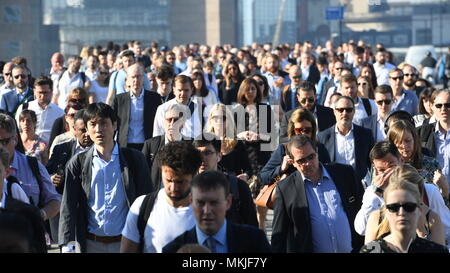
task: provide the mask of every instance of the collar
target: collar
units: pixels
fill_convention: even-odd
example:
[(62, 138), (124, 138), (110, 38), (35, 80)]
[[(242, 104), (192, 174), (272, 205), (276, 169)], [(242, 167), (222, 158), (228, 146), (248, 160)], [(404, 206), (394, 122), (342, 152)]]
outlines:
[[(119, 153), (119, 149), (118, 144), (119, 143), (115, 142), (112, 153), (112, 155), (118, 155)], [(95, 143), (93, 144), (94, 148), (93, 155), (94, 157), (98, 157), (101, 158), (98, 153), (97, 148), (96, 150), (96, 145)]]
[(142, 89), (139, 96), (137, 96), (132, 92), (130, 90), (130, 95), (131, 99), (137, 99), (139, 100), (143, 98), (144, 92), (145, 91), (143, 87)]
[[(443, 130), (443, 129), (440, 125), (440, 122), (438, 121), (436, 121), (435, 130), (436, 133), (445, 134), (445, 135), (449, 133), (450, 130), (446, 132), (442, 132)], [(442, 130), (440, 129), (442, 128)]]
[[(227, 225), (227, 221), (225, 218), (222, 226), (217, 233), (211, 236), (218, 242), (224, 246), (226, 246), (226, 239)], [(196, 229), (197, 237), (199, 241), (199, 244), (204, 245), (205, 240), (210, 236), (209, 236), (202, 232), (200, 228), (196, 224)]]
[[(331, 176), (330, 175), (326, 169), (321, 162), (319, 162), (319, 166), (321, 169), (321, 177), (320, 181), (323, 181), (325, 177), (326, 178), (327, 178), (331, 180)], [(303, 181), (306, 181), (311, 182), (311, 180), (307, 178), (303, 175), (304, 174), (300, 172), (301, 178), (302, 176)]]
[(341, 134), (338, 130), (337, 124), (335, 127), (335, 133), (345, 137), (349, 136), (353, 131), (354, 127), (352, 122), (352, 126), (349, 132), (345, 136)]
[[(75, 150), (80, 149), (83, 151), (87, 150), (95, 144), (92, 144), (92, 145), (85, 147), (81, 146), (81, 143), (80, 145), (78, 138), (76, 141), (76, 145)], [(96, 153), (96, 150), (95, 151)]]

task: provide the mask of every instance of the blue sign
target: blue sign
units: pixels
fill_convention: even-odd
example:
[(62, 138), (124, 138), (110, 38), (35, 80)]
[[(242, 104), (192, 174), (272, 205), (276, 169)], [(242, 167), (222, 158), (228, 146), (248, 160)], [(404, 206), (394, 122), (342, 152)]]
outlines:
[(330, 6), (326, 8), (326, 20), (341, 20), (343, 19), (344, 11), (344, 6)]

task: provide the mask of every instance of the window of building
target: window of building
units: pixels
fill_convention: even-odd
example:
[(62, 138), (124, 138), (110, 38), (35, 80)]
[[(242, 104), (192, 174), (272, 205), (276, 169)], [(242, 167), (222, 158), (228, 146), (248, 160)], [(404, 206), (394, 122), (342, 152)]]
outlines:
[(432, 30), (430, 29), (417, 29), (416, 32), (416, 39), (415, 44), (426, 44), (430, 43), (431, 40), (432, 42)]
[(20, 6), (4, 6), (3, 9), (3, 15), (4, 13), (3, 19), (4, 17), (3, 22), (6, 24), (19, 24), (22, 22), (21, 15), (21, 11)]

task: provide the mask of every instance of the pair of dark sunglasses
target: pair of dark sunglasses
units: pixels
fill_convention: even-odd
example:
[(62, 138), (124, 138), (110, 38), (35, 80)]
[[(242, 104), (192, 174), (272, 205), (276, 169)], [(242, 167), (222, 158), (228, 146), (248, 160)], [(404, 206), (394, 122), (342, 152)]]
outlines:
[(301, 104), (305, 104), (306, 102), (310, 103), (314, 103), (315, 101), (315, 99), (313, 98), (304, 98), (306, 99), (302, 99), (301, 102), (300, 100)]
[(345, 111), (349, 113), (353, 112), (353, 109), (355, 108), (350, 107), (348, 108), (336, 108), (334, 109), (341, 113), (343, 113)]
[(403, 204), (397, 203), (387, 204), (386, 207), (391, 213), (395, 213), (399, 212), (399, 211), (402, 206), (404, 210), (409, 213), (414, 212), (419, 205), (415, 203), (411, 202), (407, 202)]
[(375, 102), (379, 105), (382, 105), (383, 103), (387, 105), (390, 105), (392, 101), (393, 100), (386, 99), (388, 100), (379, 100)]
[(443, 104), (435, 104), (435, 107), (439, 109), (443, 107), (443, 106), (448, 109), (450, 108), (450, 103), (445, 103)]
[(313, 153), (308, 156), (304, 158), (298, 159), (296, 162), (301, 165), (305, 164), (310, 161), (314, 159), (315, 159), (316, 155), (316, 153)]
[(402, 76), (398, 77), (390, 77), (391, 79), (395, 81), (399, 80), (403, 80), (405, 78)]
[(27, 78), (27, 75), (21, 74), (14, 76), (15, 79), (23, 78), (23, 79)]
[(294, 128), (294, 132), (296, 135), (303, 134), (310, 134), (312, 131), (312, 127), (307, 127), (303, 128)]

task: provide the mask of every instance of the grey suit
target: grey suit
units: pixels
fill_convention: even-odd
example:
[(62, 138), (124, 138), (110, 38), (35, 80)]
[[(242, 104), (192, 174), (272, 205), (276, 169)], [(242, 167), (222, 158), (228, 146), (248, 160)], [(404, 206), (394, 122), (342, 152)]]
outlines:
[(14, 89), (1, 95), (0, 98), (0, 109), (2, 109), (6, 111), (11, 114), (15, 115), (15, 113), (20, 104), (26, 103), (27, 102), (34, 100), (34, 97), (33, 90), (29, 87), (25, 93), (25, 96), (22, 102), (20, 103), (18, 97), (16, 90)]
[[(379, 115), (375, 114), (361, 120), (361, 126), (370, 130), (371, 130), (373, 137), (375, 142), (377, 142), (378, 136), (378, 129), (377, 131), (378, 125), (379, 125), (377, 121), (378, 116)], [(383, 130), (384, 130), (384, 128), (380, 128)]]
[[(59, 233), (59, 243), (64, 245), (71, 241), (79, 241), (82, 253), (86, 251), (86, 237), (88, 225), (88, 208), (89, 196), (91, 188), (92, 170), (94, 146), (87, 151), (76, 155), (67, 163), (64, 190), (60, 212)], [(119, 157), (123, 183), (125, 188), (126, 196), (128, 206), (129, 208), (137, 197), (149, 193), (153, 190), (149, 172), (145, 159), (142, 153), (133, 149), (124, 148), (120, 148)]]

